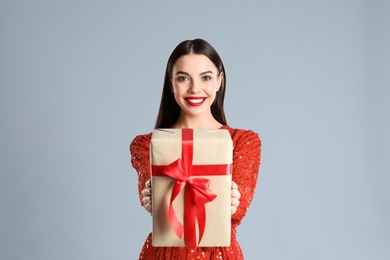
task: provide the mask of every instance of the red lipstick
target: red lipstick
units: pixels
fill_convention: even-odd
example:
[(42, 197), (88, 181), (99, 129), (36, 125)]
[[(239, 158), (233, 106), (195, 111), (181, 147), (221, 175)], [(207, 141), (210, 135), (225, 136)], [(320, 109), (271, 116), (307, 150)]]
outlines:
[(205, 97), (186, 97), (185, 99), (188, 105), (189, 104), (191, 106), (199, 106), (203, 104), (206, 99)]

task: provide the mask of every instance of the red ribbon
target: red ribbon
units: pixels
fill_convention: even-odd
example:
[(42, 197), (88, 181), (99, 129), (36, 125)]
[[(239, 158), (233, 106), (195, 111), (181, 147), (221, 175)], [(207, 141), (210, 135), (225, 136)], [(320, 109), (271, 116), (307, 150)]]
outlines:
[[(231, 174), (231, 164), (215, 165), (192, 165), (193, 151), (193, 129), (182, 129), (182, 158), (177, 160), (166, 166), (162, 166), (152, 165), (152, 171), (154, 176), (168, 176), (174, 178), (176, 181), (173, 187), (171, 195), (168, 213), (169, 221), (172, 228), (175, 232), (177, 236), (181, 239), (184, 231), (185, 246), (190, 247), (197, 247), (196, 234), (195, 215), (198, 222), (199, 235), (198, 242), (199, 244), (204, 234), (206, 221), (205, 204), (214, 200), (218, 196), (209, 189), (210, 180), (203, 178), (192, 178), (189, 176), (204, 175), (224, 175)], [(175, 199), (185, 187), (184, 226), (178, 219), (173, 207), (173, 202)]]

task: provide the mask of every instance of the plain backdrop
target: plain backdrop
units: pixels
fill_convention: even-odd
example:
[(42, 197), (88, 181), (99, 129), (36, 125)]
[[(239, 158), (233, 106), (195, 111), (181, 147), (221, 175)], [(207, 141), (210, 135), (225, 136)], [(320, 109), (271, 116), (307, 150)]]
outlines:
[(344, 0), (312, 1), (306, 0), (210, 1), (51, 0), (0, 0), (0, 260), (77, 260), (136, 259), (151, 227), (151, 218), (139, 204), (136, 173), (130, 164), (129, 145), (136, 135), (149, 132), (153, 129), (159, 104), (166, 61), (176, 45), (185, 39), (204, 38), (216, 48), (224, 61), (227, 75), (226, 110), (229, 126), (257, 131), (263, 142), (261, 171), (254, 200), (238, 231), (238, 238), (247, 259), (284, 260), (390, 260), (390, 139), (390, 62), (390, 2), (385, 0)]

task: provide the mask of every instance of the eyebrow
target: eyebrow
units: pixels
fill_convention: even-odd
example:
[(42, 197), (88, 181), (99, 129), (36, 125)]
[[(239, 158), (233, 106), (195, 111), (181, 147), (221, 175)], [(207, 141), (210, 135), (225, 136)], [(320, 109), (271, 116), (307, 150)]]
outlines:
[[(189, 73), (182, 71), (178, 71), (177, 70), (176, 75), (178, 74), (182, 74), (190, 76), (189, 75)], [(213, 72), (211, 71), (206, 71), (199, 74), (202, 75), (210, 73), (213, 74)]]

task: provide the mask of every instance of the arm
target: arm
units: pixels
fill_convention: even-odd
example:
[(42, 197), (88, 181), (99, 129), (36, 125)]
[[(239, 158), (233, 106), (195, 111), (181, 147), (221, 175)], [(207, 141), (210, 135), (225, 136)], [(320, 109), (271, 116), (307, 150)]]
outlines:
[(257, 182), (260, 164), (261, 146), (260, 136), (252, 131), (248, 131), (240, 130), (243, 132), (236, 132), (232, 138), (237, 141), (234, 142), (233, 161), (233, 174), (232, 179), (238, 186), (238, 190), (241, 194), (239, 207), (237, 207), (237, 212), (232, 217), (232, 224), (235, 226), (239, 225), (242, 219), (245, 215), (253, 198)]
[(134, 139), (130, 145), (131, 163), (133, 167), (136, 171), (138, 175), (138, 183), (139, 197), (141, 205), (144, 206), (142, 191), (146, 188), (146, 181), (151, 178), (150, 165), (150, 158), (149, 149), (151, 137), (151, 134), (147, 134), (145, 135), (140, 135), (134, 138)]

